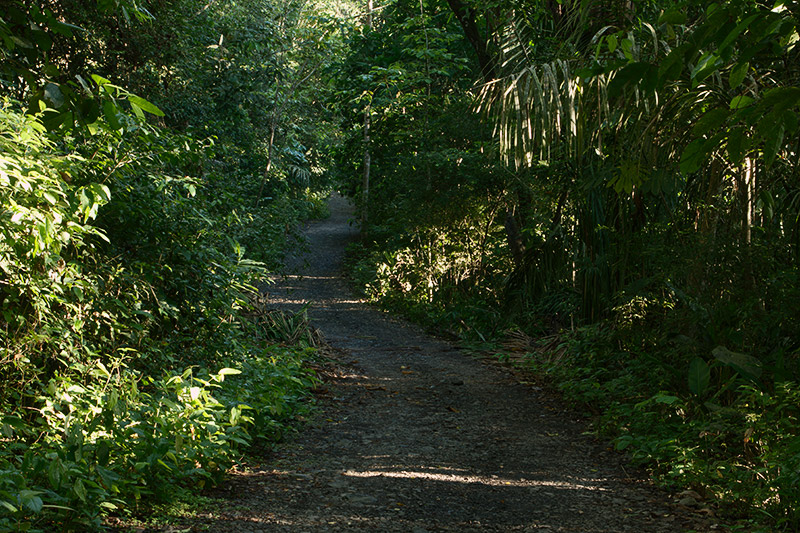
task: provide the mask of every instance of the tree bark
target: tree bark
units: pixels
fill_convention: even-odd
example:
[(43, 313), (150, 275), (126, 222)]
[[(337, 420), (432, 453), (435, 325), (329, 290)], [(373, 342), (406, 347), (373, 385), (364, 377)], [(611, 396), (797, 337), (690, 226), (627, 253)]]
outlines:
[(505, 219), (505, 228), (509, 246), (511, 250), (515, 268), (519, 268), (523, 265), (525, 249), (520, 231), (516, 220), (513, 213), (510, 209), (507, 209)]

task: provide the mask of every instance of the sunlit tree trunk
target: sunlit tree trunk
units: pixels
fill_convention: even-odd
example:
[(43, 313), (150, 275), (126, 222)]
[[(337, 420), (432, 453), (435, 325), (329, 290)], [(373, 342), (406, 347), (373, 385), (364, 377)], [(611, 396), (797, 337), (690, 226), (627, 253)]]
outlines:
[(750, 244), (751, 240), (751, 232), (753, 217), (754, 201), (753, 201), (755, 177), (753, 159), (748, 157), (744, 161), (742, 165), (738, 170), (737, 181), (741, 218), (741, 233), (742, 243), (746, 245)]

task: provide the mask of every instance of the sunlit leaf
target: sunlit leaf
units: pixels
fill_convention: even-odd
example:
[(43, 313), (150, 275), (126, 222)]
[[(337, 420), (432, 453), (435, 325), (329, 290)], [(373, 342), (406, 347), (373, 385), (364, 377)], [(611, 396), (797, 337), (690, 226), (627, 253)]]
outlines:
[(140, 97), (133, 95), (129, 95), (128, 99), (131, 104), (149, 113), (159, 116), (164, 116), (164, 113), (156, 106), (150, 102)]
[(733, 98), (730, 103), (730, 109), (736, 110), (737, 109), (741, 109), (749, 106), (754, 102), (753, 98), (745, 95), (740, 95)]

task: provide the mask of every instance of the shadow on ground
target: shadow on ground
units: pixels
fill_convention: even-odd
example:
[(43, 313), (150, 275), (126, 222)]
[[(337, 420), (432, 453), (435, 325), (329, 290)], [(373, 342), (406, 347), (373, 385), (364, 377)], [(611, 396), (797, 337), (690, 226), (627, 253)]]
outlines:
[(220, 514), (200, 513), (211, 532), (306, 531), (480, 531), (673, 532), (709, 528), (709, 524), (670, 505), (666, 495), (627, 473), (620, 456), (584, 435), (586, 427), (533, 386), (523, 384), (508, 372), (466, 356), (455, 347), (367, 305), (351, 293), (340, 272), (345, 244), (357, 235), (347, 200), (335, 196), (331, 201), (331, 218), (308, 226), (309, 254), (293, 260), (302, 273), (283, 278), (267, 289), (273, 305), (295, 310), (311, 301), (310, 317), (339, 355), (343, 364), (320, 391), (320, 412), (298, 438), (286, 444), (263, 463), (233, 473), (216, 494), (228, 502)]

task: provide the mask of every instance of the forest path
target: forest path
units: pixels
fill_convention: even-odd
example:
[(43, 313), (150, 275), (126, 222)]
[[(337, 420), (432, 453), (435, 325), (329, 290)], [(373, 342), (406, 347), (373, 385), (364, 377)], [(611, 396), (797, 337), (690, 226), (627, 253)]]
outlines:
[(367, 305), (352, 294), (340, 273), (345, 244), (357, 234), (350, 224), (351, 210), (347, 201), (337, 196), (331, 200), (331, 217), (307, 227), (308, 247), (303, 277), (292, 276), (268, 288), (272, 304), (294, 309), (313, 301), (310, 316), (330, 344), (342, 355), (345, 370), (331, 380), (313, 422), (295, 439), (283, 446), (264, 463), (234, 474), (218, 494), (232, 503), (225, 512), (204, 518), (212, 531), (255, 533), (263, 531), (394, 531), (398, 532), (471, 531), (671, 532), (700, 527), (698, 521), (670, 506), (665, 494), (626, 474), (619, 456), (583, 434), (585, 426), (531, 385), (522, 384), (507, 370), (472, 359), (451, 345)]

